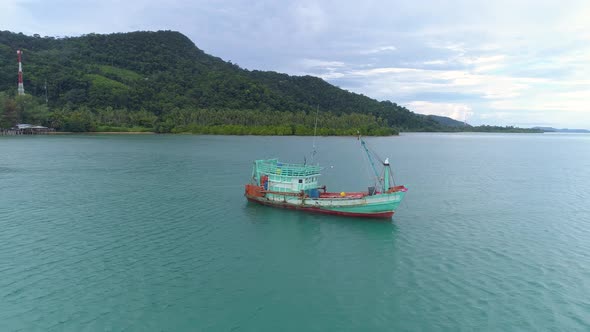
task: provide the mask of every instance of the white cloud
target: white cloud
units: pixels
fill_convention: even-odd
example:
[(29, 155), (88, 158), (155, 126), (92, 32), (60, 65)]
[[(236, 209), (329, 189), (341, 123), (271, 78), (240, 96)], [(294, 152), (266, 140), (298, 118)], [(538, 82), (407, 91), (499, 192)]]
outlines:
[(475, 72), (479, 73), (490, 72), (496, 70), (505, 66), (505, 62), (506, 56), (501, 54), (496, 55), (481, 56), (471, 57), (459, 57), (458, 61), (464, 64), (470, 68)]
[(40, 25), (34, 18), (30, 11), (26, 7), (27, 1), (16, 1), (0, 0), (0, 21), (3, 28), (2, 30), (9, 29), (15, 32), (22, 32), (27, 34), (42, 33), (41, 29), (39, 29)]
[(327, 18), (322, 8), (318, 3), (310, 2), (298, 2), (292, 7), (292, 11), (296, 26), (299, 33), (305, 36), (311, 36), (319, 33), (326, 28)]
[(332, 78), (342, 77), (342, 74), (337, 71), (344, 69), (347, 65), (341, 61), (328, 61), (316, 59), (311, 59), (307, 58), (300, 61), (299, 64), (302, 68), (302, 71), (297, 74), (305, 75), (311, 72), (315, 72), (320, 71), (326, 73), (323, 75), (328, 75)]
[(459, 121), (465, 121), (469, 119), (473, 114), (472, 108), (466, 104), (454, 103), (437, 103), (425, 101), (413, 101), (406, 104), (410, 109), (416, 112), (421, 114), (432, 115), (436, 115), (449, 117)]
[(506, 120), (510, 118), (515, 116), (515, 114), (510, 112), (495, 112), (491, 113), (485, 113), (480, 115), (479, 118), (488, 120), (486, 119), (502, 120)]
[(477, 95), (485, 99), (498, 99), (518, 97), (525, 91), (530, 89), (532, 85), (545, 82), (543, 78), (520, 78), (498, 75), (487, 75), (458, 70), (439, 70), (393, 67), (340, 71), (335, 70), (321, 75), (324, 79), (333, 79), (345, 77), (359, 85), (363, 93), (382, 99), (388, 99), (405, 98), (418, 93), (441, 93), (439, 92)]
[(427, 65), (440, 65), (447, 64), (448, 62), (448, 60), (432, 60), (428, 61), (423, 61), (422, 64)]
[(470, 58), (466, 57), (462, 58), (462, 61), (467, 64), (485, 64), (502, 62), (506, 57), (505, 55), (499, 54), (500, 55), (482, 56)]
[[(451, 54), (450, 59), (451, 59), (463, 56), (466, 52), (465, 44), (461, 43), (443, 42), (439, 40), (434, 41), (430, 41), (428, 37), (424, 41), (426, 47), (433, 49), (438, 49), (443, 50)], [(432, 32), (422, 31), (423, 37), (429, 35)]]
[(420, 64), (428, 66), (435, 65), (439, 66), (442, 65), (453, 65), (462, 67), (473, 72), (480, 73), (491, 72), (506, 66), (507, 56), (503, 54), (487, 55), (469, 56), (464, 53), (459, 53), (461, 54), (453, 55), (446, 59), (440, 59), (424, 61)]
[(300, 64), (306, 68), (319, 68), (324, 69), (341, 68), (345, 66), (345, 63), (340, 61), (328, 61), (316, 59), (303, 59)]
[(545, 111), (559, 111), (566, 114), (585, 113), (590, 114), (590, 82), (586, 91), (556, 92), (546, 91), (545, 93), (535, 96), (535, 98), (528, 98), (508, 100), (498, 100), (491, 102), (491, 108), (502, 110), (518, 110)]
[(384, 53), (396, 51), (397, 49), (395, 46), (391, 45), (387, 46), (383, 46), (370, 49), (361, 51), (360, 53), (366, 55), (371, 54)]

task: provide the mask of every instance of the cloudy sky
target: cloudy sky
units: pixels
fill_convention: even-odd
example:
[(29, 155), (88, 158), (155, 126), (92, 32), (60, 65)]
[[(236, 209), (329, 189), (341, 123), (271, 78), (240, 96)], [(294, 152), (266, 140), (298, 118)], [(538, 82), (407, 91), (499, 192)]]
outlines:
[(590, 128), (590, 1), (501, 0), (489, 1), (436, 0), (424, 1), (331, 1), (264, 1), (114, 0), (87, 1), (81, 0), (0, 0), (0, 30), (55, 36), (74, 36), (93, 32), (100, 33), (166, 29), (179, 31), (191, 38), (198, 47), (209, 53), (249, 69), (271, 70), (299, 75), (308, 74), (320, 77), (342, 88), (380, 100), (390, 100), (419, 113), (445, 115), (474, 124), (514, 125), (528, 127), (537, 125), (576, 128)]

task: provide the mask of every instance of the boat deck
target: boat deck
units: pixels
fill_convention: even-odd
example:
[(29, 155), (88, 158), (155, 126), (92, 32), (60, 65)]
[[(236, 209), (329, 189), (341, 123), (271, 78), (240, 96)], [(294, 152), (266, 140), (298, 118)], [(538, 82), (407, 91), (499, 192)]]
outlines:
[(320, 199), (325, 198), (362, 198), (366, 196), (368, 196), (368, 192), (345, 192), (343, 196), (342, 193), (332, 192), (328, 192), (324, 193), (320, 193)]

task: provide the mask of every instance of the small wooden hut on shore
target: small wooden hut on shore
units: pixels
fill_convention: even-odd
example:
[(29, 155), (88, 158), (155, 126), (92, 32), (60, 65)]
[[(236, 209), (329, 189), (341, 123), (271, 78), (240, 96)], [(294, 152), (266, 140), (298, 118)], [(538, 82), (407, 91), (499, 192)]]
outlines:
[(9, 129), (4, 129), (0, 128), (0, 136), (5, 135), (37, 135), (50, 133), (55, 131), (55, 129), (38, 125), (24, 124), (19, 124)]

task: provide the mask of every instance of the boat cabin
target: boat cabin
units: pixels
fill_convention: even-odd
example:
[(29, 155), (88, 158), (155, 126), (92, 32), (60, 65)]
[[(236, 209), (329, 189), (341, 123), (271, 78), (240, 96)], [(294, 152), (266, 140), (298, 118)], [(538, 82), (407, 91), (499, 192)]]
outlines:
[(257, 185), (264, 187), (265, 191), (287, 193), (300, 193), (303, 191), (311, 197), (319, 197), (318, 184), (318, 178), (320, 175), (321, 166), (317, 166), (301, 164), (291, 164), (279, 162), (278, 159), (269, 159), (265, 160), (256, 160), (254, 163), (253, 174), (253, 178)]

